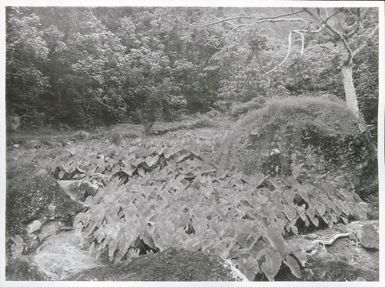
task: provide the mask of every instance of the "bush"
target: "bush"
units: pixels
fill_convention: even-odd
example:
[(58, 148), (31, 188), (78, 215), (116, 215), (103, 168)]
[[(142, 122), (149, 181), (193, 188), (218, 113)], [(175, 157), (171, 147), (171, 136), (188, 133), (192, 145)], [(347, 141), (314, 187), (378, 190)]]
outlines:
[[(365, 197), (367, 192), (368, 175), (371, 182), (377, 182), (375, 153), (372, 149), (367, 136), (360, 131), (357, 120), (345, 106), (338, 101), (331, 101), (326, 97), (290, 97), (272, 99), (264, 108), (248, 115), (237, 125), (232, 133), (226, 140), (221, 151), (219, 151), (218, 160), (221, 169), (238, 169), (248, 174), (259, 172), (270, 175), (286, 175), (294, 176), (301, 180), (321, 183), (327, 181), (332, 182), (334, 186), (352, 189)], [(374, 192), (373, 188), (369, 193)]]

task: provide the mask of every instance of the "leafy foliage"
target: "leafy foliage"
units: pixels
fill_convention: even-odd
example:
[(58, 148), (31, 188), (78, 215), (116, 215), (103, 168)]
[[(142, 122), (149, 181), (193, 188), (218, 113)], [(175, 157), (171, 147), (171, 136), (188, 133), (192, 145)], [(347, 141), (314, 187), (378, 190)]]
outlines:
[[(244, 103), (251, 100), (261, 102), (282, 91), (291, 95), (309, 94), (322, 92), (343, 97), (343, 87), (337, 67), (344, 55), (344, 50), (335, 37), (328, 34), (306, 34), (303, 56), (298, 52), (299, 42), (293, 39), (293, 52), (284, 64), (273, 73), (266, 73), (277, 65), (278, 59), (284, 58), (287, 49), (286, 37), (290, 30), (304, 28), (297, 23), (253, 23), (253, 17), (269, 17), (287, 13), (287, 8), (206, 8), (72, 8), (68, 7), (44, 8), (8, 7), (7, 12), (7, 110), (11, 116), (15, 114), (21, 116), (23, 128), (47, 125), (67, 125), (79, 128), (130, 121), (149, 125), (157, 119), (174, 120), (182, 113), (206, 112), (215, 106), (223, 111), (228, 111), (233, 103)], [(378, 43), (371, 39), (366, 47), (357, 55), (354, 73), (360, 108), (367, 122), (374, 127), (378, 93)], [(354, 17), (360, 11), (353, 9), (337, 9), (341, 19), (330, 19), (332, 25), (353, 25)], [(359, 28), (367, 32), (376, 24), (375, 10), (369, 9)], [(354, 49), (362, 40), (357, 33), (347, 39)], [(215, 19), (242, 16), (236, 21), (231, 22), (226, 21), (206, 26)]]
[[(263, 274), (272, 281), (283, 264), (287, 265), (295, 276), (301, 277), (301, 267), (298, 262), (302, 262), (305, 255), (303, 251), (289, 249), (284, 238), (291, 234), (298, 234), (306, 230), (359, 218), (365, 217), (365, 212), (351, 193), (325, 185), (319, 186), (301, 183), (293, 178), (268, 178), (261, 174), (250, 176), (239, 173), (218, 173), (208, 157), (220, 140), (211, 134), (197, 136), (173, 133), (163, 143), (143, 142), (138, 139), (133, 141), (129, 149), (112, 145), (104, 154), (85, 157), (83, 151), (73, 152), (67, 164), (61, 164), (58, 178), (64, 178), (67, 173), (77, 172), (83, 181), (97, 183), (99, 187), (97, 193), (85, 199), (88, 210), (77, 215), (74, 225), (81, 234), (83, 246), (88, 247), (91, 254), (97, 257), (107, 255), (111, 261), (117, 262), (139, 255), (143, 250), (155, 252), (173, 247), (207, 251), (233, 261), (243, 273), (252, 279), (258, 274)], [(88, 161), (88, 166), (84, 165), (83, 161)]]

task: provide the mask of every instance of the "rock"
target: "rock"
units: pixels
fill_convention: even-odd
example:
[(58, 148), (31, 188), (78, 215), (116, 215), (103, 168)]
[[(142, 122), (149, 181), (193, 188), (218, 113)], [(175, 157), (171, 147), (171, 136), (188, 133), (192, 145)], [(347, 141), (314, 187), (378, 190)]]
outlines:
[(61, 280), (80, 272), (86, 269), (98, 267), (100, 265), (94, 258), (90, 257), (88, 251), (80, 249), (80, 239), (74, 231), (62, 232), (48, 238), (37, 250), (37, 254), (32, 257), (32, 265), (36, 266), (40, 273), (50, 280)]
[(39, 237), (40, 241), (43, 241), (47, 239), (48, 237), (53, 236), (60, 232), (60, 227), (61, 229), (62, 224), (60, 224), (60, 221), (48, 221), (50, 222), (46, 222), (42, 227), (39, 232)]
[(217, 156), (218, 170), (235, 170), (250, 174), (262, 173), (272, 176), (293, 176), (304, 182), (323, 184), (327, 182), (338, 188), (356, 191), (361, 196), (363, 200), (371, 194), (378, 194), (378, 188), (368, 188), (370, 183), (377, 183), (377, 154), (367, 136), (361, 132), (358, 121), (350, 111), (342, 104), (315, 97), (288, 97), (288, 98), (272, 101), (262, 108), (249, 114), (236, 125), (219, 150)]
[(6, 280), (13, 281), (44, 281), (48, 279), (44, 274), (39, 271), (38, 267), (30, 262), (30, 257), (23, 256), (18, 258), (7, 261), (6, 270)]
[[(337, 234), (346, 233), (350, 233), (352, 236), (339, 238), (332, 245), (321, 246), (306, 255), (307, 262), (303, 271), (303, 278), (300, 280), (311, 281), (354, 281), (358, 280), (371, 281), (379, 281), (379, 251), (374, 249), (368, 250), (357, 245), (357, 238), (364, 226), (372, 226), (375, 231), (378, 227), (378, 220), (376, 221), (358, 221), (352, 222), (346, 225), (339, 224), (332, 228), (323, 230), (318, 230), (304, 237), (294, 237), (287, 240), (290, 249), (303, 248), (313, 245), (313, 238), (327, 241)], [(282, 268), (275, 279), (279, 281), (299, 280), (293, 276), (287, 268)]]
[(62, 221), (64, 224), (72, 226), (72, 221), (75, 215), (83, 209), (82, 205), (72, 200), (52, 177), (44, 171), (36, 171), (33, 166), (23, 167), (14, 167), (14, 170), (7, 170), (6, 214), (6, 232), (7, 238), (17, 235), (21, 235), (26, 242), (25, 253), (30, 253), (37, 247), (36, 244), (32, 244), (31, 239), (28, 235), (28, 224), (32, 222), (31, 228), (32, 232), (38, 231), (44, 223), (51, 220)]
[(34, 220), (33, 222), (29, 224), (27, 228), (28, 228), (28, 231), (26, 231), (30, 234), (37, 231), (41, 229), (42, 223), (38, 220)]
[(124, 262), (107, 266), (98, 267), (83, 271), (66, 279), (67, 280), (87, 281), (91, 280), (106, 281), (238, 281), (245, 280), (245, 277), (234, 271), (230, 264), (219, 257), (204, 252), (196, 251), (190, 251), (179, 249), (170, 249), (163, 252), (145, 255), (136, 258), (129, 262)]
[(368, 249), (373, 249), (378, 250), (379, 248), (379, 234), (375, 227), (371, 224), (365, 224), (361, 229), (358, 235), (358, 237), (362, 246)]

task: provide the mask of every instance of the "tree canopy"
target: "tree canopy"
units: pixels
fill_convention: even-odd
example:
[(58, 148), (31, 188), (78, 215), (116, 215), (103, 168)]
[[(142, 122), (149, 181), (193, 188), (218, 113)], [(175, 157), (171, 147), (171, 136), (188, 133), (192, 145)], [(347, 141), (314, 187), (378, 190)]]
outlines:
[(368, 33), (374, 32), (377, 24), (376, 9), (347, 8), (326, 10), (294, 10), (287, 8), (144, 8), (125, 7), (93, 8), (55, 7), (35, 8), (7, 7), (7, 67), (6, 82), (7, 112), (21, 116), (23, 126), (28, 128), (49, 125), (59, 126), (64, 125), (80, 128), (116, 123), (125, 121), (142, 122), (149, 118), (174, 120), (182, 113), (206, 112), (212, 109), (227, 110), (234, 103), (285, 95), (333, 94), (344, 99), (344, 84), (339, 68), (342, 57), (354, 54), (353, 77), (360, 110), (368, 124), (376, 125), (376, 110), (378, 94), (378, 42), (375, 37), (368, 37)]

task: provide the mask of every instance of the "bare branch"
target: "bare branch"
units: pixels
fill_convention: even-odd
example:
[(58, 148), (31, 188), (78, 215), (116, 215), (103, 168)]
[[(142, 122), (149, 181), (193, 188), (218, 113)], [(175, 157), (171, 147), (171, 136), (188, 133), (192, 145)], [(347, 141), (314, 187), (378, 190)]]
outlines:
[(351, 61), (352, 57), (352, 51), (348, 44), (346, 39), (342, 33), (334, 29), (327, 23), (325, 23), (326, 28), (330, 29), (328, 30), (330, 31), (339, 37), (343, 44), (345, 48), (348, 53), (348, 57), (347, 61)]
[(220, 19), (216, 21), (202, 25), (196, 27), (198, 28), (202, 28), (206, 27), (225, 22), (229, 23), (228, 21), (234, 20), (245, 19), (255, 19), (255, 23), (272, 22), (281, 22), (286, 21), (290, 22), (297, 21), (307, 21), (302, 18), (283, 18), (285, 17), (299, 14), (305, 12), (301, 10), (294, 12), (280, 15), (266, 18), (256, 18), (256, 16), (239, 16), (231, 17), (223, 19)]
[(274, 71), (284, 64), (288, 58), (290, 54), (291, 51), (292, 39), (291, 40), (292, 34), (293, 32), (291, 31), (288, 36), (288, 48), (285, 58), (276, 66), (272, 69), (265, 73), (265, 75), (266, 75)]
[(318, 18), (315, 14), (311, 12), (309, 8), (303, 8), (304, 11), (308, 14), (315, 20), (319, 22), (322, 22), (321, 19)]
[(379, 27), (378, 23), (377, 26), (371, 31), (367, 37), (366, 41), (353, 52), (351, 57), (353, 58), (367, 45), (367, 41), (372, 37), (374, 36), (374, 35), (377, 31)]

